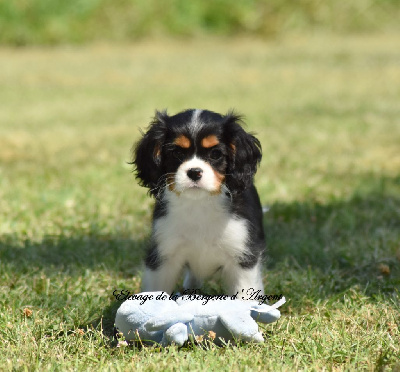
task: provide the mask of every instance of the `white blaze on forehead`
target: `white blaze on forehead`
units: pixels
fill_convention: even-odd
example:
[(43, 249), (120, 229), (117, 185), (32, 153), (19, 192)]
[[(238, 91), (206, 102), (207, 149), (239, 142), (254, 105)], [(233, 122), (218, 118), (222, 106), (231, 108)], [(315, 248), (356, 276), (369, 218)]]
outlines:
[(193, 113), (191, 121), (191, 127), (194, 132), (195, 133), (199, 131), (201, 127), (201, 125), (200, 116), (203, 110), (197, 109), (193, 111)]

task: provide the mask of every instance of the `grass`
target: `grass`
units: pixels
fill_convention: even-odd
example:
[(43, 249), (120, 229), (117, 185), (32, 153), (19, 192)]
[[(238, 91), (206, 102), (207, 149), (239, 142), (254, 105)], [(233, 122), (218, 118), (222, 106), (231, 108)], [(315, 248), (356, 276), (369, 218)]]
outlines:
[[(399, 309), (400, 261), (400, 111), (399, 34), (379, 34), (367, 37), (289, 38), (267, 43), (250, 39), (139, 43), (134, 45), (14, 49), (0, 48), (0, 102), (0, 352), (1, 370), (85, 370), (90, 369), (187, 370), (213, 369), (226, 370), (399, 370), (400, 353)], [(111, 334), (117, 303), (111, 294), (116, 287), (138, 292), (140, 285), (140, 263), (149, 232), (152, 201), (134, 179), (128, 164), (131, 144), (139, 138), (139, 129), (146, 126), (155, 110), (167, 107), (173, 113), (187, 107), (203, 107), (223, 113), (233, 107), (246, 115), (249, 130), (257, 132), (265, 153), (256, 181), (263, 204), (270, 208), (264, 219), (269, 248), (265, 274), (266, 293), (285, 295), (289, 302), (283, 306), (281, 321), (262, 327), (268, 341), (258, 345), (151, 348), (117, 348)]]
[(19, 0), (12, 1), (0, 0), (0, 43), (11, 45), (52, 45), (66, 43), (78, 44), (96, 40), (123, 41), (134, 41), (139, 39), (165, 35), (188, 38), (204, 35), (256, 35), (270, 38), (290, 33), (321, 31), (340, 34), (353, 33), (366, 33), (380, 31), (399, 30), (397, 19), (400, 14), (399, 0), (354, 0), (347, 2), (336, 0), (325, 2), (318, 0), (237, 0), (233, 2), (229, 0), (166, 0), (161, 3), (155, 0), (126, 0), (116, 2), (112, 0), (34, 0), (27, 1)]

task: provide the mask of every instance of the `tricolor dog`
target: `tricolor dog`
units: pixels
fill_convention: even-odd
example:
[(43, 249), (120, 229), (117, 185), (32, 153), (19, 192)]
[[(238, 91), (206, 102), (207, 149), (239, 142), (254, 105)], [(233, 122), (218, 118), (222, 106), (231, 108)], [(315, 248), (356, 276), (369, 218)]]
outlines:
[(200, 288), (204, 280), (219, 272), (228, 295), (252, 289), (260, 294), (264, 293), (261, 270), (265, 240), (262, 220), (263, 216), (261, 204), (253, 180), (262, 155), (260, 141), (244, 130), (241, 117), (232, 112), (224, 115), (205, 110), (190, 109), (171, 116), (165, 112), (157, 112), (147, 131), (133, 149), (133, 163), (136, 167), (137, 177), (155, 199), (152, 233), (145, 261), (145, 269), (142, 281), (142, 290), (172, 292), (181, 273), (185, 270), (184, 289)]

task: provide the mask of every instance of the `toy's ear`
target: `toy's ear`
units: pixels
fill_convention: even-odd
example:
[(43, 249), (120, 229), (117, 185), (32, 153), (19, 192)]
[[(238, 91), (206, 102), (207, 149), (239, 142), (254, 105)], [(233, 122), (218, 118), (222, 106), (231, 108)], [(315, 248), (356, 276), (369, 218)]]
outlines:
[(147, 132), (143, 134), (142, 138), (133, 149), (133, 160), (132, 162), (135, 166), (136, 176), (140, 181), (140, 185), (150, 189), (150, 194), (155, 195), (157, 194), (157, 190), (153, 190), (157, 185), (158, 180), (162, 175), (162, 147), (165, 140), (167, 129), (166, 121), (168, 118), (166, 111), (162, 112), (157, 111), (155, 116), (149, 127), (147, 128)]
[(266, 324), (271, 323), (277, 321), (280, 317), (280, 311), (265, 304), (264, 308), (259, 307), (261, 308), (257, 309), (253, 308), (251, 310), (251, 317), (258, 322), (264, 323)]
[(225, 118), (224, 127), (224, 133), (225, 141), (228, 145), (228, 166), (226, 180), (226, 184), (231, 192), (235, 194), (239, 193), (251, 186), (258, 165), (261, 160), (262, 154), (261, 145), (258, 139), (251, 134), (246, 132), (242, 127), (243, 123), (240, 116), (230, 112)]
[(261, 304), (254, 304), (251, 308), (251, 317), (259, 322), (266, 323), (271, 323), (278, 320), (281, 315), (278, 309), (281, 306), (286, 303), (286, 299), (282, 296), (277, 302), (272, 305), (268, 305), (264, 303), (260, 305)]

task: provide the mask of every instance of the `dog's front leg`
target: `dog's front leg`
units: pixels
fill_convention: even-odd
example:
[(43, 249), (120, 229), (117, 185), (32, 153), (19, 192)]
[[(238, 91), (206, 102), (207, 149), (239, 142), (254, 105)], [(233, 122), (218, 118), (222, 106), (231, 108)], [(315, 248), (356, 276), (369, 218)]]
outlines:
[[(250, 268), (244, 268), (237, 264), (224, 267), (222, 275), (227, 290), (227, 294), (233, 295), (237, 293), (239, 298), (247, 293), (251, 293), (256, 292), (260, 295), (264, 295), (264, 288), (262, 280), (262, 273), (261, 262), (257, 262), (256, 265)], [(245, 295), (243, 299), (247, 298)]]
[(161, 263), (157, 268), (151, 268), (146, 266), (142, 279), (142, 291), (146, 292), (155, 291), (164, 291), (171, 295), (174, 288), (178, 278), (182, 270), (182, 266), (180, 263), (170, 260), (166, 260)]

